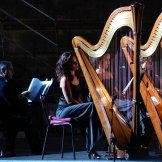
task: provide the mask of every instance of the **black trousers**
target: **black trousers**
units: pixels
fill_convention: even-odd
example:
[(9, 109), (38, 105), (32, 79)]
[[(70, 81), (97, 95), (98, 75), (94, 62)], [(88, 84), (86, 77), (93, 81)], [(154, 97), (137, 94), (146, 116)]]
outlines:
[(15, 142), (17, 133), (20, 131), (24, 131), (30, 147), (32, 155), (33, 154), (41, 154), (42, 146), (42, 142), (40, 138), (39, 139), (39, 134), (36, 128), (34, 128), (31, 120), (29, 117), (16, 115), (17, 116), (10, 116), (6, 117), (6, 119), (2, 121), (3, 126), (4, 138), (4, 145), (3, 150), (4, 154), (10, 153), (14, 153)]
[(86, 147), (87, 151), (89, 151), (94, 148), (98, 140), (100, 139), (101, 135), (101, 127), (99, 119), (98, 121), (98, 116), (95, 108), (92, 102), (86, 102), (88, 103), (75, 104), (63, 105), (59, 105), (57, 110), (56, 112), (56, 116), (63, 118), (64, 117), (68, 117), (73, 118), (75, 122), (82, 132), (82, 134), (85, 134), (86, 136)]

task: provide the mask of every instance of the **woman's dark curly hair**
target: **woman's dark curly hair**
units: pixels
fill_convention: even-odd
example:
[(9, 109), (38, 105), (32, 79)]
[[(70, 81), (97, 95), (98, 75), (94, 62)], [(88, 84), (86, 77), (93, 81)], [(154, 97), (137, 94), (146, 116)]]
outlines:
[(74, 55), (73, 53), (69, 52), (64, 52), (60, 57), (56, 64), (56, 74), (59, 82), (60, 81), (61, 77), (65, 75), (65, 76), (69, 77), (70, 80), (71, 76), (70, 72), (72, 64), (72, 59)]

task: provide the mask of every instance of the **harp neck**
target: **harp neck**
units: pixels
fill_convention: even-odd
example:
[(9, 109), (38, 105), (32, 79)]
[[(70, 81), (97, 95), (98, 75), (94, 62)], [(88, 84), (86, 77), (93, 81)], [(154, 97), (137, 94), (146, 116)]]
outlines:
[(75, 48), (80, 47), (82, 50), (90, 56), (93, 57), (99, 57), (103, 55), (106, 51), (109, 46), (112, 39), (116, 31), (120, 28), (124, 26), (127, 26), (134, 30), (133, 26), (132, 11), (130, 6), (126, 6), (128, 7), (122, 7), (115, 10), (110, 16), (107, 21), (100, 38), (97, 44), (93, 45), (89, 43), (83, 38), (79, 36), (74, 37), (72, 41), (74, 49)]
[(142, 45), (141, 48), (141, 57), (148, 57), (152, 55), (155, 51), (156, 50), (159, 43), (162, 37), (162, 12), (158, 17), (154, 25), (148, 40), (146, 43), (147, 44)]
[[(154, 53), (158, 46), (161, 40), (162, 36), (162, 12), (158, 17), (153, 27), (150, 35), (147, 42), (143, 45), (140, 46), (140, 56), (141, 58), (145, 57), (149, 57), (150, 56)], [(134, 41), (131, 37), (125, 36), (121, 39), (122, 48), (130, 46), (128, 47), (131, 48), (134, 52)]]

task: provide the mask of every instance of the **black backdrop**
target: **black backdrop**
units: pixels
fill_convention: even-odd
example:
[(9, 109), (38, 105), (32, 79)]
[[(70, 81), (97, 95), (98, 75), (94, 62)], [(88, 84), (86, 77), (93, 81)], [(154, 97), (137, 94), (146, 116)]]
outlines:
[[(0, 16), (1, 41), (0, 52), (0, 60), (8, 60), (12, 61), (15, 69), (15, 77), (17, 77), (20, 83), (26, 89), (32, 77), (37, 77), (41, 79), (55, 77), (55, 73), (54, 71), (57, 58), (62, 51), (72, 49), (71, 41), (74, 36), (81, 35), (93, 44), (97, 43), (107, 19), (112, 12), (119, 7), (129, 5), (136, 1), (128, 0), (117, 0), (113, 1), (107, 0), (72, 0), (68, 1), (64, 0), (39, 0), (35, 1), (29, 0), (24, 1), (31, 4), (54, 19), (54, 20), (48, 18), (32, 8), (21, 0), (1, 0), (0, 5), (1, 9)], [(156, 19), (161, 11), (162, 5), (162, 1), (156, 0), (137, 0), (144, 4), (143, 26), (142, 33), (142, 45), (147, 40)], [(22, 22), (31, 27), (53, 42), (53, 44), (38, 35), (13, 19), (14, 17), (18, 18)], [(53, 88), (55, 90), (56, 81)], [(57, 96), (57, 92), (53, 93)], [(54, 43), (58, 44), (55, 47)], [(8, 13), (4, 13), (5, 10)]]

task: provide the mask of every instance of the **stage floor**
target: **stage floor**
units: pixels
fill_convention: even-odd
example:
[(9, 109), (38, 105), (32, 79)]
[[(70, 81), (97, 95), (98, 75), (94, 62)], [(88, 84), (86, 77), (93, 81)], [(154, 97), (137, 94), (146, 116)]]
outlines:
[[(79, 162), (92, 161), (103, 161), (107, 162), (114, 161), (114, 159), (107, 159), (105, 151), (98, 151), (98, 152), (101, 156), (101, 160), (88, 159), (87, 152), (85, 151), (79, 151), (77, 152), (76, 153), (76, 160), (73, 160), (73, 153), (71, 152), (65, 152), (64, 155), (63, 159), (61, 158), (60, 153), (52, 154), (46, 154), (43, 161), (55, 161), (53, 162), (62, 161), (75, 161)], [(21, 162), (19, 161), (28, 162), (36, 162), (42, 161), (40, 155), (30, 156), (32, 155), (19, 155), (15, 157), (1, 158), (0, 161), (7, 162), (7, 161), (14, 162)], [(157, 161), (158, 162), (162, 161), (162, 159), (157, 157), (151, 159), (131, 160), (119, 159), (115, 159), (115, 161), (120, 162), (124, 161), (131, 162), (144, 162), (146, 161), (153, 162)]]
[[(80, 162), (85, 161), (92, 161), (95, 159), (88, 159), (88, 154), (85, 150), (85, 144), (80, 135), (77, 135), (75, 139), (76, 153), (76, 160), (73, 160), (73, 154), (71, 146), (71, 136), (66, 136), (65, 145), (64, 157), (65, 158), (61, 159), (60, 148), (60, 140), (58, 137), (56, 138), (53, 137), (53, 134), (50, 135), (48, 139), (48, 143), (45, 155), (43, 161), (76, 161)], [(29, 147), (27, 142), (25, 138), (24, 139), (24, 134), (19, 133), (16, 143), (15, 149), (16, 155), (15, 157), (1, 158), (0, 157), (0, 161), (7, 162), (5, 161), (16, 162), (21, 162), (19, 161), (28, 162), (36, 162), (41, 162), (41, 155), (31, 155)], [(98, 146), (97, 147), (98, 152), (101, 156), (101, 160), (94, 160), (97, 161), (104, 161), (108, 162), (110, 161), (114, 161), (113, 159), (107, 159), (107, 154), (105, 150), (105, 145), (104, 141), (101, 140)], [(157, 156), (154, 152), (150, 152), (150, 157), (149, 159), (148, 155), (140, 159), (140, 158), (137, 160), (127, 160), (127, 161), (127, 162), (143, 161), (148, 161), (153, 162), (158, 161), (158, 162), (162, 161), (162, 154), (161, 156)], [(115, 161), (117, 161), (121, 162), (122, 161), (126, 161), (126, 160), (124, 159), (115, 159)], [(136, 153), (138, 154), (138, 155), (142, 153), (140, 152)]]

